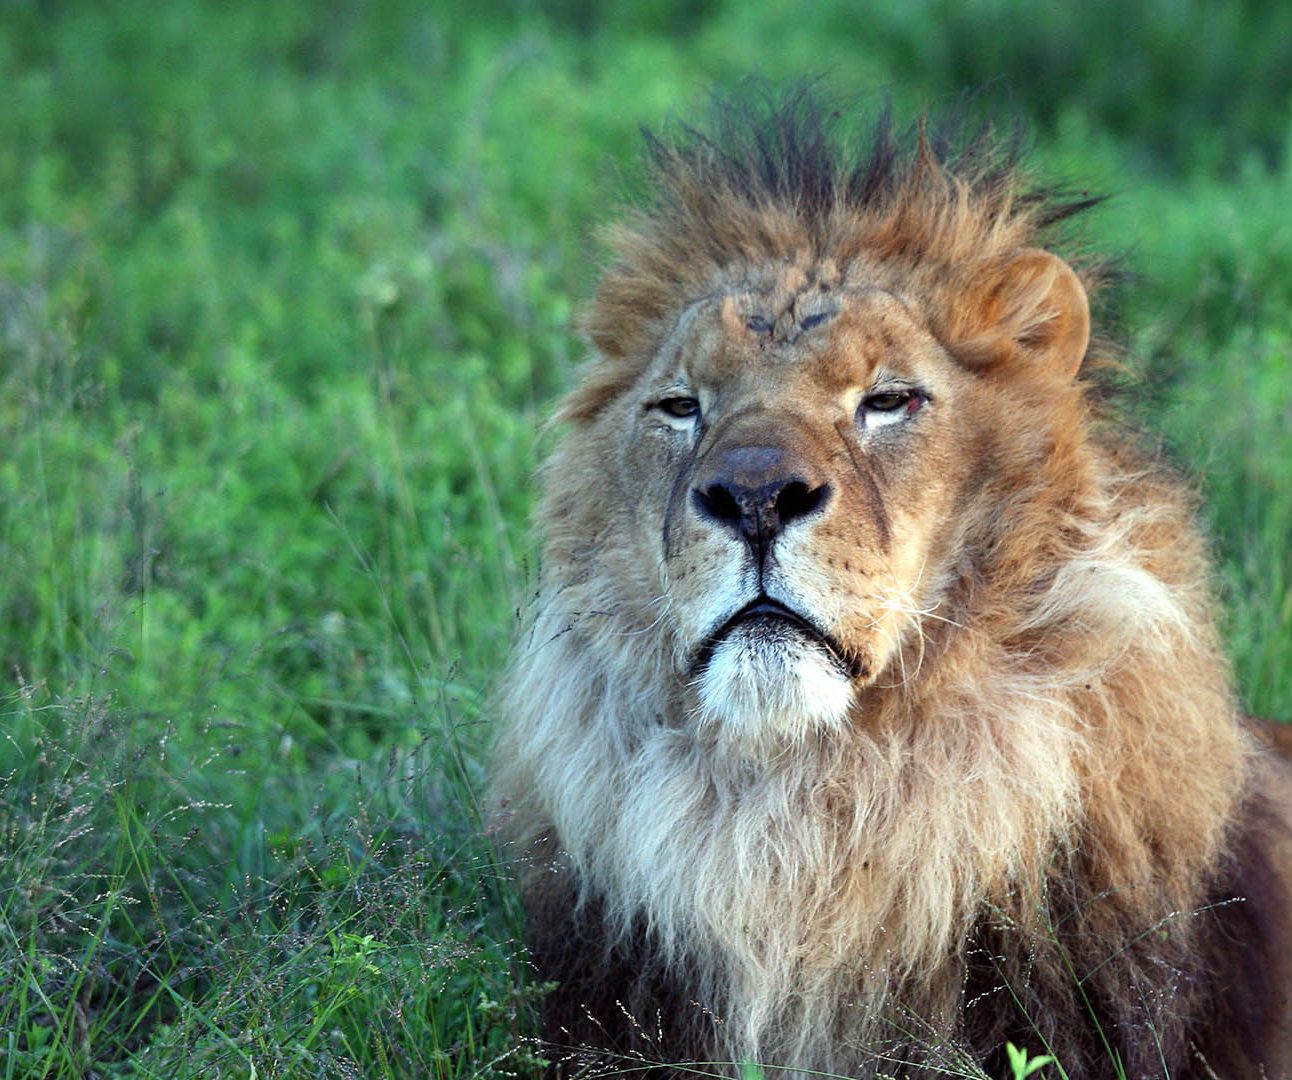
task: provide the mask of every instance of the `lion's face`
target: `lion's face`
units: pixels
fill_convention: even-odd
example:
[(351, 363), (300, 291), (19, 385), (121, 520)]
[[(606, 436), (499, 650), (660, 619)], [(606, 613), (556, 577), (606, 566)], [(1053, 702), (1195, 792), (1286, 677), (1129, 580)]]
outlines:
[(635, 385), (611, 409), (610, 424), (628, 430), (616, 471), (628, 526), (619, 534), (639, 545), (632, 558), (658, 571), (657, 617), (670, 642), (674, 667), (687, 689), (690, 716), (698, 723), (740, 738), (791, 737), (840, 724), (848, 714), (857, 686), (904, 674), (889, 667), (916, 613), (935, 608), (953, 506), (975, 464), (965, 452), (980, 425), (969, 374), (949, 356), (911, 306), (884, 288), (843, 289), (811, 287), (789, 294), (739, 293), (703, 300), (688, 309)]

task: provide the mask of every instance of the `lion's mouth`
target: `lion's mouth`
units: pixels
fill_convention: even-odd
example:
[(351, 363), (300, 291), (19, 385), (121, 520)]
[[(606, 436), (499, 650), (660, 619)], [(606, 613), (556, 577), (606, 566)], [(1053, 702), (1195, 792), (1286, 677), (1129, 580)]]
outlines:
[(715, 651), (725, 638), (740, 626), (764, 623), (770, 632), (787, 629), (797, 632), (817, 645), (846, 676), (855, 678), (865, 674), (862, 665), (845, 651), (837, 640), (804, 616), (776, 600), (765, 595), (761, 595), (737, 611), (704, 640), (697, 652), (690, 671), (694, 677), (702, 674), (712, 659)]

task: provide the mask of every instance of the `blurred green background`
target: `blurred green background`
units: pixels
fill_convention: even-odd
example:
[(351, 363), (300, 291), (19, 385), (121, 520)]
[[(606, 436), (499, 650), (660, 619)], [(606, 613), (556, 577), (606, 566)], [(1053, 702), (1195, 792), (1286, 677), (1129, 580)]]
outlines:
[(527, 520), (542, 417), (581, 359), (571, 319), (596, 278), (594, 229), (633, 188), (640, 126), (693, 115), (707, 93), (755, 72), (775, 82), (816, 74), (867, 113), (890, 97), (904, 120), (984, 86), (981, 103), (1025, 122), (1039, 173), (1113, 196), (1080, 226), (1080, 243), (1121, 254), (1132, 275), (1112, 310), (1130, 346), (1125, 411), (1199, 481), (1242, 701), (1260, 714), (1292, 719), (1292, 9), (1281, 2), (1146, 0), (1034, 6), (991, 0), (910, 0), (883, 4), (515, 3), (0, 2), (0, 975), (0, 1075), (20, 1076), (530, 1075), (538, 1068), (515, 907), (480, 828), (478, 807), (490, 692), (534, 576)]

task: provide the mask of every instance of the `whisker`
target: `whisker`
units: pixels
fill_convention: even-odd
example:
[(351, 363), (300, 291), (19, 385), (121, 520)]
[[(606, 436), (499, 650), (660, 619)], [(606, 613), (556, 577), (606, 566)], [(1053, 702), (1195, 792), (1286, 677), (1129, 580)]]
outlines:
[(662, 604), (663, 606), (658, 615), (646, 626), (635, 629), (616, 632), (613, 636), (624, 637), (636, 636), (647, 633), (655, 629), (665, 619), (672, 609), (673, 599), (663, 594), (648, 603), (647, 607), (653, 607)]

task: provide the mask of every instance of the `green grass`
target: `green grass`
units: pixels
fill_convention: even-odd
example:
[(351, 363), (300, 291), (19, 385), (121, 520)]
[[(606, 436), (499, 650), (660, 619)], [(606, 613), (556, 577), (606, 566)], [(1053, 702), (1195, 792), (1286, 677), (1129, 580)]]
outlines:
[(549, 5), (225, 3), (50, 4), (10, 0), (0, 24), (0, 838), (0, 1076), (531, 1076), (533, 989), (518, 958), (518, 913), (483, 830), (479, 801), (491, 690), (534, 574), (526, 524), (542, 416), (581, 358), (570, 318), (597, 272), (591, 229), (632, 186), (637, 131), (754, 69), (776, 80), (824, 70), (828, 85), (912, 112), (980, 84), (1031, 124), (1040, 167), (1115, 197), (1084, 224), (1083, 243), (1124, 252), (1135, 279), (1118, 308), (1138, 374), (1125, 405), (1201, 481), (1241, 696), (1255, 713), (1292, 718), (1292, 168), (1292, 27), (1281, 5), (1224, 1), (1201, 12), (1159, 0), (1032, 14), (993, 0), (889, 4), (860, 17), (852, 5), (705, 7), (669, 0), (611, 10), (580, 0)]

